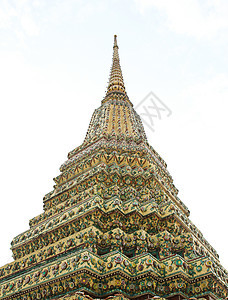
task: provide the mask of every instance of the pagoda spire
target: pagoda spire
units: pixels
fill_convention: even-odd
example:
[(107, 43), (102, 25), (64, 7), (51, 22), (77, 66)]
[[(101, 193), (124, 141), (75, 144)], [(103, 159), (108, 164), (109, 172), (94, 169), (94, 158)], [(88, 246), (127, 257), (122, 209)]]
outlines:
[(114, 35), (114, 36), (113, 57), (111, 71), (109, 79), (108, 88), (107, 87), (106, 97), (113, 93), (121, 94), (123, 95), (127, 95), (124, 84), (120, 63), (118, 51), (117, 39), (117, 35)]
[(195, 225), (190, 221), (188, 209), (178, 197), (178, 191), (164, 161), (148, 142), (140, 117), (132, 106), (125, 91), (119, 61), (117, 41), (115, 35), (113, 61), (108, 92), (104, 102), (94, 112), (84, 142), (68, 154), (68, 159), (61, 167), (59, 175), (54, 178), (55, 186), (43, 199), (44, 211), (29, 221), (30, 228), (15, 237), (11, 243), (14, 261), (0, 268), (0, 300), (27, 300), (32, 299), (57, 300), (120, 300), (143, 299), (172, 300), (181, 299), (228, 300), (228, 273), (220, 264), (218, 255)]

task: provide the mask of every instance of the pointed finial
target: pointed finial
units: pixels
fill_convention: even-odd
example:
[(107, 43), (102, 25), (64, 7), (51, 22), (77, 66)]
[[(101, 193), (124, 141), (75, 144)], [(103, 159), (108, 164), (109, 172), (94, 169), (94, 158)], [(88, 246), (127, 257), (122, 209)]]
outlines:
[(112, 93), (116, 93), (124, 95), (127, 95), (125, 89), (122, 73), (120, 65), (118, 50), (117, 39), (117, 35), (114, 35), (114, 36), (113, 57), (111, 71), (108, 86), (106, 96)]
[(116, 47), (118, 48), (117, 41), (117, 35), (114, 35), (114, 44), (113, 48)]

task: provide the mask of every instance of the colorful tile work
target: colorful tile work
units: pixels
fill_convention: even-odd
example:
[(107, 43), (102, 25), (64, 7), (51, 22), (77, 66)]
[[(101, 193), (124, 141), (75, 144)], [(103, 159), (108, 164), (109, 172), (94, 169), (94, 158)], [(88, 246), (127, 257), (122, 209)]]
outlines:
[(94, 112), (83, 144), (70, 152), (67, 160), (60, 168), (60, 175), (54, 178), (55, 188), (43, 198), (44, 212), (30, 220), (28, 230), (14, 238), (11, 244), (14, 261), (0, 268), (0, 299), (9, 300), (56, 299), (81, 300), (104, 299), (109, 300), (146, 299), (175, 300), (198, 299), (205, 300), (228, 299), (228, 273), (220, 264), (218, 255), (189, 218), (190, 211), (178, 197), (178, 191), (164, 161), (148, 143), (142, 123), (127, 95), (120, 66), (116, 35), (114, 39), (113, 62), (107, 91), (100, 107)]

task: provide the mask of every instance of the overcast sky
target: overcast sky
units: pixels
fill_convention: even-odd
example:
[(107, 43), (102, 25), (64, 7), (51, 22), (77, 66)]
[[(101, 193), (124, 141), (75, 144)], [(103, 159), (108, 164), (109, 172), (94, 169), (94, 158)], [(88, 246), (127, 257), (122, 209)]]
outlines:
[(42, 201), (44, 195), (52, 190), (54, 183), (52, 178), (59, 175), (59, 167), (66, 160), (68, 152), (81, 144), (85, 136), (92, 113), (98, 107), (105, 94), (112, 58), (113, 35), (117, 33), (121, 64), (127, 92), (133, 104), (137, 106), (148, 93), (153, 92), (172, 113), (168, 117), (167, 110), (163, 111), (160, 120), (154, 117), (153, 130), (145, 124), (148, 139), (150, 143), (168, 164), (168, 168), (179, 191), (179, 197), (187, 205), (191, 212), (190, 218), (220, 255), (221, 263), (228, 269), (227, 240), (228, 195), (226, 191), (227, 186), (228, 150), (227, 136), (228, 86), (228, 0), (111, 0), (107, 1), (103, 0), (0, 0), (0, 87), (1, 115), (0, 119), (1, 137), (0, 157), (1, 211), (0, 225), (1, 239), (0, 266), (11, 261), (10, 241), (17, 235), (29, 228), (29, 220), (42, 212)]

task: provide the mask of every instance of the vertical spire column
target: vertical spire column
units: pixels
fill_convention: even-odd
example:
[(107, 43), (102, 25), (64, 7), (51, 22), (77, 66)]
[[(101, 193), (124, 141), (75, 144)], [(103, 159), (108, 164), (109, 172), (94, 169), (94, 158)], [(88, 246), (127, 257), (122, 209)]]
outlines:
[(125, 89), (122, 73), (120, 65), (120, 63), (118, 51), (117, 39), (117, 35), (114, 35), (113, 57), (112, 66), (109, 81), (106, 96), (107, 96), (111, 93), (115, 93), (113, 92), (124, 94), (122, 95), (127, 95)]

